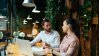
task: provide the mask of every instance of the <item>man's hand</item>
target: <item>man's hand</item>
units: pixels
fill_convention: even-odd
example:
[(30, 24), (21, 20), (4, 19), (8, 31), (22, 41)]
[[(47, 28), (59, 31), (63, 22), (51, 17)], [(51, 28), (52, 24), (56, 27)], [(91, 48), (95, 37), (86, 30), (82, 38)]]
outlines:
[(50, 44), (45, 43), (45, 47), (46, 46), (50, 47)]
[(43, 43), (43, 48), (47, 48), (50, 47), (50, 44), (48, 44), (44, 42)]

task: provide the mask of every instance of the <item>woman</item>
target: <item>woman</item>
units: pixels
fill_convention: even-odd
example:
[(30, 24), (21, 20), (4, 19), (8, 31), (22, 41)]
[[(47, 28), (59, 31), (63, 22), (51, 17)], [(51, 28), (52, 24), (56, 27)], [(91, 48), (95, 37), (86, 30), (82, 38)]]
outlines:
[(37, 23), (34, 23), (32, 30), (33, 39), (34, 38), (38, 35), (39, 31), (38, 32), (38, 27)]
[(73, 19), (66, 19), (63, 23), (63, 27), (62, 28), (64, 33), (66, 33), (66, 34), (61, 43), (59, 48), (55, 48), (53, 51), (54, 54), (58, 56), (77, 56), (79, 47), (79, 38), (78, 40), (79, 34), (79, 28), (77, 28), (78, 26), (75, 20)]

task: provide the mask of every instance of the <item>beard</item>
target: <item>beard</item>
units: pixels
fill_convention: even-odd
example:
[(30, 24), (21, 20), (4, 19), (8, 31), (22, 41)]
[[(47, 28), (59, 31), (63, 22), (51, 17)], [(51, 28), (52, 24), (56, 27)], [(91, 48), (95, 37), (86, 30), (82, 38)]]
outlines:
[(50, 32), (52, 30), (50, 29), (44, 29), (48, 32)]

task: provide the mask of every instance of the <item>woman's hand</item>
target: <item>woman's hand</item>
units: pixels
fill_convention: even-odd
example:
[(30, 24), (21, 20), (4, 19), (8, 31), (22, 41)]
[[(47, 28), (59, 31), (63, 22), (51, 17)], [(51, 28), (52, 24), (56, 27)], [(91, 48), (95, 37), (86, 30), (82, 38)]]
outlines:
[(59, 52), (55, 50), (54, 49), (52, 53), (57, 56), (61, 56), (60, 52)]

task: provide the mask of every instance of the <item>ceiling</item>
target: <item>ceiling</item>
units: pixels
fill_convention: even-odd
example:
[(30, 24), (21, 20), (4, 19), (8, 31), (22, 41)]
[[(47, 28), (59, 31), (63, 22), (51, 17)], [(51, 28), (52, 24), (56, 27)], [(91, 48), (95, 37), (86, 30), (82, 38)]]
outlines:
[(7, 6), (5, 5), (7, 5), (6, 1), (7, 3), (7, 0), (0, 0), (0, 15), (6, 16), (7, 14), (7, 10), (6, 12)]
[[(46, 1), (47, 0), (33, 0), (37, 7), (37, 11), (38, 10), (42, 11), (39, 13), (33, 13), (32, 11), (34, 7), (28, 7), (22, 6), (22, 4), (24, 0), (11, 0), (16, 2), (14, 3), (16, 7), (17, 8), (13, 11), (15, 12), (16, 10), (16, 14), (19, 18), (26, 19), (29, 14), (32, 19), (33, 17), (33, 21), (38, 20), (36, 19), (42, 20), (45, 16), (46, 4), (47, 6)], [(7, 1), (12, 1), (10, 0), (0, 0), (0, 5), (4, 5), (2, 6), (0, 6), (0, 15), (2, 12), (3, 15), (7, 15), (7, 5)], [(64, 0), (60, 0), (63, 2), (60, 4), (64, 4)], [(8, 11), (9, 13), (10, 11), (11, 10)], [(11, 7), (11, 6), (10, 5), (10, 7)]]
[(32, 11), (34, 7), (28, 7), (22, 6), (22, 4), (24, 0), (16, 0), (16, 2), (17, 12), (19, 16), (25, 18), (29, 15), (33, 18), (43, 18), (45, 14), (44, 12), (45, 10), (46, 4), (46, 0), (34, 0), (34, 4), (35, 3), (37, 7), (38, 8), (36, 9), (41, 11), (41, 13), (33, 13)]

